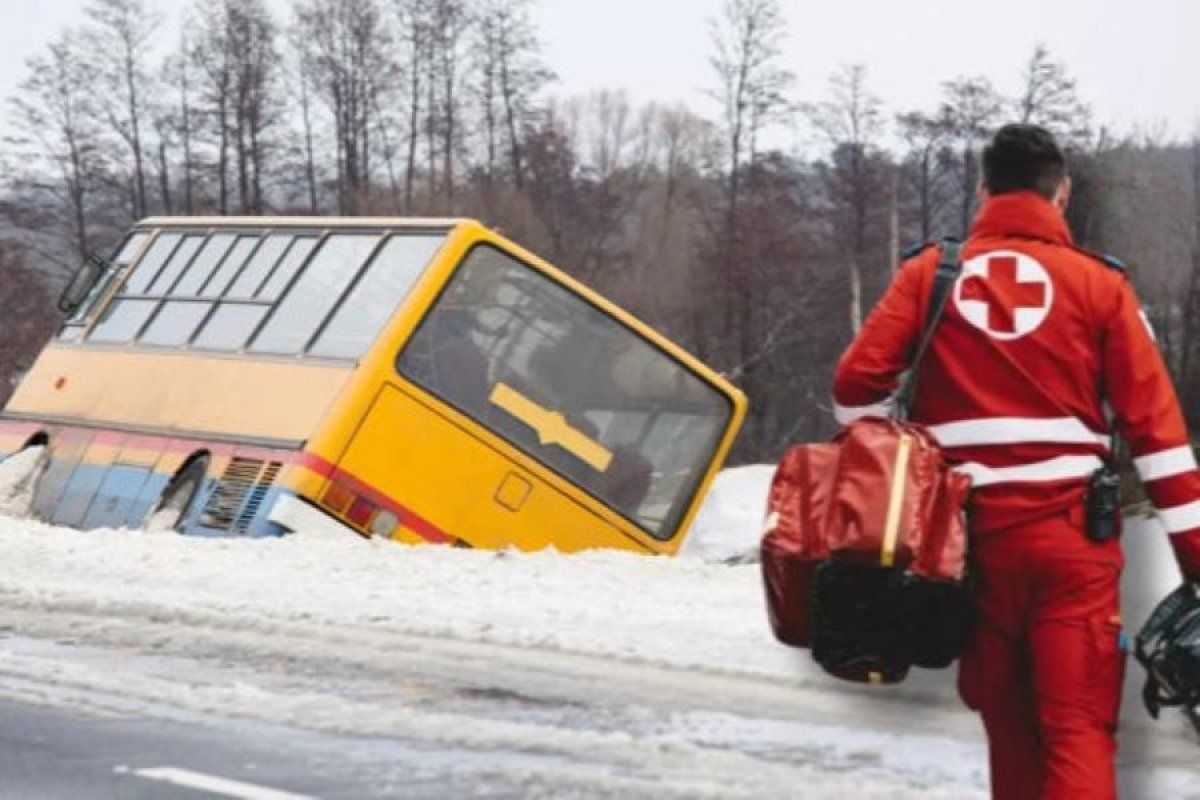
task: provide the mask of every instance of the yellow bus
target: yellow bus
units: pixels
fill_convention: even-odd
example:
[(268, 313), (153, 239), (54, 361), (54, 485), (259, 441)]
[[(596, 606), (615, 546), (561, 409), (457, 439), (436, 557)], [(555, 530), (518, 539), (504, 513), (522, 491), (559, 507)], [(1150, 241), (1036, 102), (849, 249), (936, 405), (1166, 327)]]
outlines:
[(0, 416), (0, 451), (25, 470), (30, 514), (47, 522), (83, 528), (148, 526), (201, 535), (276, 536), (291, 530), (346, 531), (414, 543), (433, 542), (480, 548), (620, 548), (653, 553), (674, 553), (745, 417), (745, 397), (720, 376), (620, 308), (492, 230), (467, 219), (327, 218), (147, 218), (133, 227), (110, 259), (86, 262), (59, 302), (69, 317), (29, 370)]

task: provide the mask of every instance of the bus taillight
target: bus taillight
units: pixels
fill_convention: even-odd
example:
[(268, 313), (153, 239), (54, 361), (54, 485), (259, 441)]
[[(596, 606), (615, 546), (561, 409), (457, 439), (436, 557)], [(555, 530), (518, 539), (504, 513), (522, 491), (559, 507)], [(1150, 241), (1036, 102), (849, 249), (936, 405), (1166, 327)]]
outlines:
[(355, 493), (350, 489), (342, 484), (335, 482), (331, 482), (323, 495), (322, 502), (326, 507), (338, 514), (343, 514), (356, 498)]

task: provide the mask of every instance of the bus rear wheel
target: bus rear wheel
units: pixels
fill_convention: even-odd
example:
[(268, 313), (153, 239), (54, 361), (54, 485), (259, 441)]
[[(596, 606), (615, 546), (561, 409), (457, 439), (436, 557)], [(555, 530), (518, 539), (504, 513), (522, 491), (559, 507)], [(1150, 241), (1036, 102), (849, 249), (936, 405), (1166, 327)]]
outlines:
[(143, 524), (143, 529), (149, 532), (181, 531), (181, 525), (198, 493), (207, 471), (209, 459), (204, 455), (192, 459), (170, 480), (164, 488), (157, 503), (147, 516)]

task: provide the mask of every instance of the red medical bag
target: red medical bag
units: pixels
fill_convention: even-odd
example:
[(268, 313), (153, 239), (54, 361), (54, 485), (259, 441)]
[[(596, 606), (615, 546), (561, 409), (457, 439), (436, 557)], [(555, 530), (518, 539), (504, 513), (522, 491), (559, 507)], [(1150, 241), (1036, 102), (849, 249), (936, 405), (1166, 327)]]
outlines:
[[(971, 479), (950, 469), (935, 439), (922, 426), (897, 419), (867, 417), (847, 425), (832, 442), (791, 447), (780, 463), (771, 484), (761, 556), (769, 619), (777, 639), (789, 645), (812, 648), (817, 661), (832, 674), (854, 681), (894, 682), (903, 678), (910, 666), (946, 667), (956, 657), (969, 620), (969, 601), (964, 581), (967, 531), (964, 510)], [(944, 243), (928, 321), (913, 366), (896, 400), (901, 418), (906, 416), (919, 362), (935, 328), (958, 267), (958, 243)]]

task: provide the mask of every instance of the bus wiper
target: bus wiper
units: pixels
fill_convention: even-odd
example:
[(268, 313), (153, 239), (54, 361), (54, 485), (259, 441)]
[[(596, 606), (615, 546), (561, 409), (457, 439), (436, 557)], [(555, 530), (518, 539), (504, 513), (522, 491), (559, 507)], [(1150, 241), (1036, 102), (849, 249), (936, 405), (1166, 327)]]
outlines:
[(490, 402), (537, 432), (540, 445), (558, 445), (602, 474), (607, 470), (613, 458), (613, 453), (601, 444), (569, 424), (562, 413), (545, 408), (512, 387), (500, 382), (494, 386), (489, 397)]

